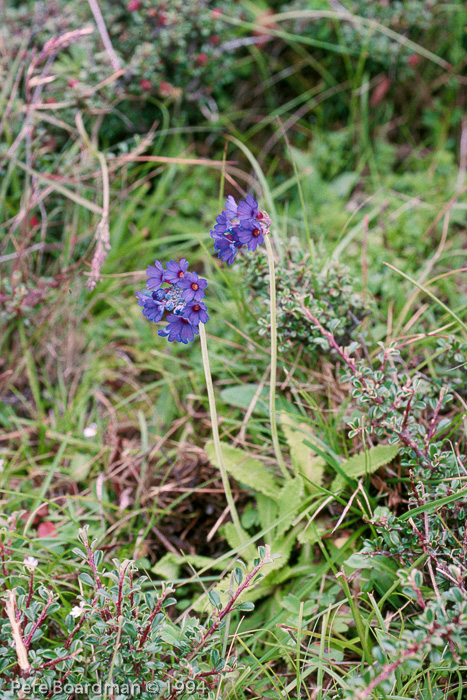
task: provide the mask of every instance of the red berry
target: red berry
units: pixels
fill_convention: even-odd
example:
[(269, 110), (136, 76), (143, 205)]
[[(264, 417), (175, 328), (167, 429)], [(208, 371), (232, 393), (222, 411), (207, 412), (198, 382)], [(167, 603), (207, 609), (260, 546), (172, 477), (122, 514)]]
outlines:
[(142, 79), (140, 82), (140, 86), (142, 90), (147, 92), (151, 90), (152, 86), (151, 82), (150, 81), (146, 79)]
[(223, 13), (221, 9), (217, 8), (215, 8), (211, 11), (211, 15), (212, 19), (217, 19), (221, 17)]
[(421, 60), (419, 55), (415, 54), (411, 54), (408, 58), (408, 63), (411, 67), (415, 67), (419, 64), (420, 60)]
[(72, 88), (80, 82), (76, 79), (70, 79), (67, 84), (68, 84), (68, 86)]
[(33, 215), (30, 219), (29, 221), (29, 225), (32, 227), (34, 227), (38, 225), (39, 221), (37, 217), (38, 216)]
[(158, 15), (158, 21), (161, 26), (165, 26), (167, 23), (167, 18), (165, 13), (163, 12), (159, 12)]
[(217, 35), (212, 35), (210, 38), (210, 43), (215, 46), (218, 46), (220, 43), (220, 37)]
[(203, 53), (199, 53), (196, 58), (197, 63), (202, 67), (204, 67), (208, 62), (208, 58), (207, 54)]
[(130, 12), (138, 11), (141, 7), (141, 2), (138, 0), (130, 0), (127, 5), (127, 10)]

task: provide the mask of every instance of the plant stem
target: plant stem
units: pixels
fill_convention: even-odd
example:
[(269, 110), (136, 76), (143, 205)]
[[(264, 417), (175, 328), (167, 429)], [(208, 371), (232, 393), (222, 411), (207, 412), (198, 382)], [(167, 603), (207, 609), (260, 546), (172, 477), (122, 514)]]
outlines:
[(271, 356), (270, 382), (269, 403), (271, 432), (274, 450), (277, 461), (282, 473), (286, 479), (291, 479), (283, 459), (280, 447), (277, 429), (275, 402), (276, 379), (277, 373), (277, 335), (276, 312), (276, 298), (275, 275), (274, 255), (271, 243), (268, 235), (265, 235), (265, 239), (269, 269), (270, 291), (270, 312)]
[(216, 406), (208, 353), (205, 329), (203, 323), (199, 323), (199, 331), (204, 369), (207, 389), (212, 427), (212, 431), (217, 460), (221, 475), (226, 498), (230, 510), (231, 516), (241, 543), (245, 539), (233, 498), (224, 462), (221, 444), (218, 427)]
[(234, 605), (244, 590), (247, 589), (254, 580), (256, 575), (265, 564), (272, 563), (271, 552), (270, 547), (266, 546), (266, 555), (259, 560), (259, 562), (250, 573), (246, 575), (244, 581), (240, 584), (235, 592), (231, 596), (228, 602), (225, 606), (219, 613), (217, 618), (202, 636), (200, 640), (186, 658), (186, 660), (190, 660), (205, 643), (208, 638), (217, 630), (222, 620), (229, 615), (234, 607)]
[(364, 656), (366, 663), (370, 665), (373, 663), (373, 658), (370, 643), (366, 632), (368, 628), (365, 628), (358, 606), (355, 601), (349, 587), (343, 568), (339, 576), (339, 581), (342, 585), (346, 597), (355, 623), (355, 627), (361, 643)]
[[(123, 616), (121, 615), (117, 619), (118, 627), (116, 640), (114, 646), (114, 650), (111, 661), (107, 682), (107, 686), (112, 686), (112, 678), (117, 656), (119, 650), (123, 624), (124, 620)], [(107, 700), (107, 688), (104, 695), (103, 700)]]
[(121, 68), (119, 60), (113, 48), (99, 5), (97, 0), (88, 0), (91, 9), (95, 19), (97, 27), (112, 67), (114, 71), (119, 71)]

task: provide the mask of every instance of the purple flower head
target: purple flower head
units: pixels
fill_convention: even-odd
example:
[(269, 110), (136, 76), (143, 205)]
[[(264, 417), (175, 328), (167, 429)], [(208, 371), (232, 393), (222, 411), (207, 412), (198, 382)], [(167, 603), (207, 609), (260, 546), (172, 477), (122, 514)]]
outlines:
[(160, 288), (160, 289), (153, 291), (151, 296), (153, 300), (161, 302), (165, 297), (168, 291), (168, 288)]
[(165, 281), (165, 272), (161, 262), (157, 259), (154, 266), (148, 266), (146, 273), (148, 277), (147, 286), (148, 289), (159, 289)]
[(178, 315), (182, 313), (187, 303), (182, 299), (182, 292), (178, 285), (172, 285), (166, 292), (164, 301), (165, 311), (172, 312)]
[(150, 321), (157, 322), (161, 320), (164, 313), (164, 306), (160, 303), (149, 296), (147, 296), (142, 293), (138, 292), (136, 296), (137, 296), (138, 300), (138, 305), (142, 307), (143, 311), (142, 312), (145, 317)]
[[(251, 195), (247, 195), (245, 200), (240, 201), (238, 205), (233, 197), (229, 196), (225, 204), (225, 208), (216, 219), (216, 223), (210, 234), (214, 242), (214, 248), (220, 259), (230, 265), (234, 262), (237, 250), (241, 245), (246, 245), (250, 251), (255, 251), (258, 245), (264, 244), (264, 236), (269, 233), (271, 221), (266, 213), (259, 210), (258, 203)], [(184, 297), (188, 302), (188, 297)]]
[(186, 318), (172, 314), (167, 317), (168, 324), (166, 329), (158, 331), (158, 335), (162, 337), (167, 337), (169, 342), (177, 341), (186, 344), (194, 340), (195, 335), (199, 334), (199, 331), (196, 325), (194, 325)]
[(189, 265), (188, 261), (185, 259), (183, 259), (178, 263), (172, 260), (166, 264), (167, 271), (165, 274), (165, 280), (172, 284), (177, 284), (180, 279), (184, 278), (187, 269)]
[(214, 238), (214, 248), (217, 253), (218, 251), (218, 257), (229, 265), (231, 265), (234, 261), (236, 253), (238, 248), (235, 243), (225, 236), (218, 236)]
[(199, 277), (195, 272), (185, 274), (187, 275), (178, 282), (178, 287), (183, 290), (182, 297), (185, 302), (200, 301), (205, 295), (204, 289), (207, 287), (207, 280)]
[(239, 202), (238, 207), (238, 217), (242, 223), (245, 220), (256, 219), (258, 212), (258, 203), (251, 195), (247, 195), (245, 200)]
[[(207, 281), (193, 272), (186, 272), (189, 265), (187, 259), (182, 259), (178, 262), (172, 260), (168, 262), (166, 271), (161, 262), (156, 260), (154, 266), (149, 266), (147, 271), (148, 277), (147, 287), (150, 291), (146, 293), (138, 292), (137, 298), (143, 314), (149, 321), (159, 322), (167, 311), (166, 319), (168, 323), (165, 329), (157, 332), (160, 336), (167, 337), (169, 342), (181, 342), (185, 344), (192, 341), (199, 332), (198, 326), (200, 322), (204, 323), (208, 321), (207, 307), (201, 300), (205, 295), (204, 290), (207, 286)], [(229, 240), (232, 236), (228, 233), (228, 238), (222, 234), (229, 245), (234, 245)]]
[(232, 228), (232, 223), (237, 217), (237, 205), (235, 200), (230, 194), (225, 203), (225, 209), (217, 216), (214, 228), (214, 235), (225, 234)]
[(247, 244), (249, 250), (252, 251), (256, 250), (257, 246), (264, 243), (264, 237), (261, 225), (257, 222), (249, 220), (245, 220), (241, 222), (241, 224), (233, 229), (234, 239), (241, 244)]
[(229, 195), (225, 203), (225, 210), (226, 217), (229, 221), (233, 221), (237, 216), (238, 209), (237, 204), (233, 196)]
[(193, 301), (186, 305), (185, 309), (183, 313), (183, 317), (189, 320), (191, 324), (196, 326), (200, 323), (198, 322), (205, 323), (210, 319), (207, 313), (207, 306), (202, 302), (197, 302)]
[[(220, 235), (225, 234), (231, 229), (232, 225), (224, 210), (216, 219), (216, 223), (213, 230), (214, 235)], [(214, 237), (212, 234), (211, 232), (211, 236)]]

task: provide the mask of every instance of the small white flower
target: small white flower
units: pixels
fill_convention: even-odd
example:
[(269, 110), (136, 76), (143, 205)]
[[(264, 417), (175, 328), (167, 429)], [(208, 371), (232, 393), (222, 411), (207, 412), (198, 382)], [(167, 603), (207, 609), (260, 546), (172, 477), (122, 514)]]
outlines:
[(95, 422), (91, 422), (83, 431), (83, 433), (84, 437), (89, 438), (94, 437), (97, 433), (97, 425)]
[(33, 573), (39, 562), (34, 557), (30, 556), (28, 556), (24, 561), (25, 566), (29, 572)]
[(70, 612), (70, 615), (75, 619), (79, 617), (83, 614), (84, 610), (84, 603), (82, 600), (79, 605), (80, 606), (74, 606)]

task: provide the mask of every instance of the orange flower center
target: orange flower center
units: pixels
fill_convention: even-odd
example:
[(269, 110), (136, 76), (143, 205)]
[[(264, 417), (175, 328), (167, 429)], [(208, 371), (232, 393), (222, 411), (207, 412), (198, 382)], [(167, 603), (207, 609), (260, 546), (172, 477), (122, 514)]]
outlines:
[(254, 237), (258, 237), (260, 234), (260, 230), (256, 229), (252, 231), (252, 233)]
[(201, 309), (200, 305), (194, 305), (193, 308), (193, 310), (197, 312), (200, 311), (200, 307)]
[(180, 270), (178, 274), (179, 279), (180, 278), (183, 278), (184, 276), (184, 272)]
[(196, 283), (192, 283), (191, 288), (195, 291), (197, 291), (199, 289), (199, 285)]

